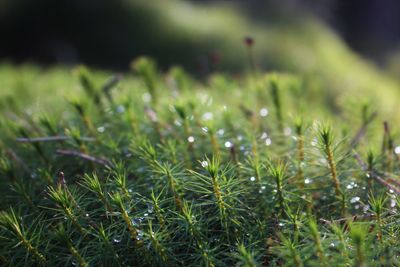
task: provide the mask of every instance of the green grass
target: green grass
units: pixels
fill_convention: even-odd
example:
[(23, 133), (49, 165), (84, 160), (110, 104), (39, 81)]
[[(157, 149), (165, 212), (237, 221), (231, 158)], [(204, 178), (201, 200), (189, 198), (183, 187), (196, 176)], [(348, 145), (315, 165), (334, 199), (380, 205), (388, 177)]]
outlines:
[(314, 75), (279, 73), (251, 74), (238, 77), (215, 73), (203, 81), (197, 81), (178, 67), (161, 74), (151, 60), (143, 58), (132, 63), (133, 72), (115, 76), (99, 71), (90, 71), (82, 67), (71, 70), (61, 67), (46, 70), (30, 65), (18, 67), (3, 64), (0, 70), (1, 90), (0, 177), (0, 260), (3, 265), (88, 266), (294, 266), (391, 266), (397, 264), (400, 251), (398, 237), (399, 174), (400, 166), (397, 145), (396, 113), (379, 112), (387, 107), (375, 99), (373, 91), (360, 95), (356, 88), (343, 101), (333, 102), (332, 92)]

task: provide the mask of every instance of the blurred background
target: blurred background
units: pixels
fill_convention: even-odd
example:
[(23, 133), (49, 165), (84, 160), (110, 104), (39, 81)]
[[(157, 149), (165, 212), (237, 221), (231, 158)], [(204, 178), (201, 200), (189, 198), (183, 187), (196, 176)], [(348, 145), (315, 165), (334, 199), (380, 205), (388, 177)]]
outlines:
[(368, 62), (395, 76), (400, 74), (400, 0), (338, 0), (204, 1), (154, 0), (150, 1), (126, 0), (0, 0), (0, 61), (7, 61), (15, 63), (32, 62), (46, 65), (58, 63), (69, 64), (83, 63), (93, 67), (115, 70), (127, 70), (131, 60), (139, 55), (150, 55), (165, 69), (172, 65), (182, 65), (194, 73), (207, 73), (213, 70), (240, 71), (245, 67), (246, 51), (242, 40), (246, 36), (251, 36), (255, 39), (254, 51), (258, 67), (266, 69), (305, 71), (313, 71), (326, 64), (332, 64), (338, 68), (348, 63), (350, 58), (361, 57)]

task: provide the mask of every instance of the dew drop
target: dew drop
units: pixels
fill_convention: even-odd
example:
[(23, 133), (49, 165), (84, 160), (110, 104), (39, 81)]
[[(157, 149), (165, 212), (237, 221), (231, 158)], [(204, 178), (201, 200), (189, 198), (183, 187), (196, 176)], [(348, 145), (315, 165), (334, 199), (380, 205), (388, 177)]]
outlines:
[(146, 94), (145, 92), (142, 96), (142, 100), (147, 103), (151, 101), (152, 98), (150, 94), (146, 92)]
[(259, 112), (260, 116), (262, 117), (266, 117), (268, 114), (269, 113), (267, 108), (261, 108)]
[(175, 121), (174, 119), (174, 124), (179, 127), (183, 126), (182, 125), (182, 122), (180, 120), (176, 119)]
[(348, 189), (353, 189), (353, 185), (351, 184), (350, 184), (345, 187)]
[(217, 132), (217, 133), (219, 136), (223, 136), (225, 132), (224, 129), (219, 129)]
[(101, 126), (97, 128), (97, 130), (99, 133), (103, 133), (105, 131), (105, 127), (103, 126)]
[(113, 243), (117, 244), (121, 242), (121, 239), (118, 235), (117, 237), (113, 238)]
[(140, 226), (141, 222), (142, 222), (141, 218), (133, 218), (131, 221), (133, 226), (137, 227)]
[(268, 137), (265, 141), (265, 145), (268, 146), (270, 146), (272, 144), (272, 140), (269, 138)]
[(214, 119), (213, 118), (213, 114), (211, 112), (207, 112), (203, 114), (202, 119), (205, 121)]
[(253, 175), (251, 178), (250, 176), (250, 181), (254, 182), (256, 179)]
[(292, 131), (290, 127), (286, 127), (284, 130), (284, 135), (286, 136), (290, 136), (292, 132)]
[(122, 105), (118, 105), (116, 109), (117, 113), (124, 113), (125, 111), (125, 107)]
[(206, 161), (202, 161), (201, 164), (203, 168), (204, 166), (204, 168), (208, 166), (208, 162)]
[(360, 199), (361, 198), (357, 196), (352, 198), (351, 197), (350, 203), (355, 203), (359, 201)]
[(148, 213), (153, 213), (154, 212), (154, 208), (153, 205), (148, 203), (147, 205), (147, 209)]
[(306, 178), (304, 181), (305, 184), (309, 184), (313, 182), (312, 181), (310, 178)]
[(397, 146), (394, 150), (394, 151), (396, 154), (400, 154), (400, 146)]
[(225, 145), (226, 148), (231, 148), (233, 144), (229, 141), (226, 141), (224, 145)]
[(269, 135), (265, 132), (263, 132), (260, 138), (261, 139), (266, 139), (268, 136)]
[(193, 143), (195, 140), (195, 139), (193, 136), (189, 136), (187, 140), (188, 140), (189, 143)]
[(135, 238), (139, 241), (142, 240), (144, 234), (143, 231), (139, 230), (137, 232), (137, 237)]
[(77, 266), (78, 265), (77, 261), (73, 260), (72, 259), (71, 263), (73, 266)]

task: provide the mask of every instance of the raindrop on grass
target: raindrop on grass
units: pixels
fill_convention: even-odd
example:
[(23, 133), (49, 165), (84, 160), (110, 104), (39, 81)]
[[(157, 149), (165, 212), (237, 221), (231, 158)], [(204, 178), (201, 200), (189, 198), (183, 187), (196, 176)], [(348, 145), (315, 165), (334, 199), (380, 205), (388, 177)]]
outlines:
[(193, 143), (195, 140), (195, 139), (193, 136), (189, 136), (187, 140), (188, 140), (189, 143)]
[(312, 181), (310, 178), (306, 178), (304, 181), (305, 184), (309, 184), (313, 182)]
[(394, 150), (394, 151), (396, 154), (400, 154), (400, 146), (397, 146)]
[(219, 129), (217, 132), (217, 133), (219, 136), (223, 136), (225, 132), (224, 129)]
[(202, 161), (201, 164), (203, 168), (204, 166), (204, 168), (208, 166), (208, 162), (206, 161)]
[(118, 236), (114, 238), (113, 239), (113, 243), (117, 244), (121, 242), (121, 238), (122, 237)]
[(250, 176), (250, 181), (254, 182), (256, 179), (253, 175), (251, 178)]

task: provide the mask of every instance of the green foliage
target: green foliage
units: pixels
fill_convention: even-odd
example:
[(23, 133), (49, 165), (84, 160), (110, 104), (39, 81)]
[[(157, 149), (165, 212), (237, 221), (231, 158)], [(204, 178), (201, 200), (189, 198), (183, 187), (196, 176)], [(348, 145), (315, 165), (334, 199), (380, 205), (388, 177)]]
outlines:
[[(305, 77), (280, 73), (247, 76), (237, 80), (227, 75), (215, 74), (202, 83), (196, 82), (181, 69), (175, 68), (165, 76), (158, 72), (154, 62), (144, 57), (134, 63), (135, 72), (117, 77), (79, 67), (77, 77), (67, 73), (58, 76), (59, 87), (65, 87), (65, 98), (54, 97), (51, 102), (35, 108), (23, 98), (12, 97), (15, 107), (1, 110), (0, 163), (0, 263), (6, 266), (183, 266), (390, 266), (397, 263), (400, 251), (398, 238), (400, 218), (396, 210), (399, 203), (400, 185), (398, 178), (400, 171), (397, 143), (399, 136), (394, 126), (389, 132), (389, 123), (385, 123), (382, 136), (382, 120), (395, 118), (382, 118), (373, 111), (380, 108), (372, 105), (339, 105), (332, 109), (325, 104), (330, 92), (321, 89), (309, 94), (310, 81), (300, 86)], [(45, 98), (47, 93), (36, 93)]]

